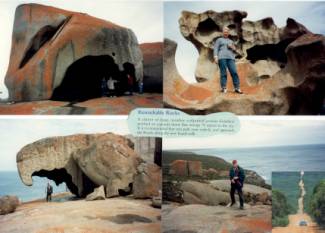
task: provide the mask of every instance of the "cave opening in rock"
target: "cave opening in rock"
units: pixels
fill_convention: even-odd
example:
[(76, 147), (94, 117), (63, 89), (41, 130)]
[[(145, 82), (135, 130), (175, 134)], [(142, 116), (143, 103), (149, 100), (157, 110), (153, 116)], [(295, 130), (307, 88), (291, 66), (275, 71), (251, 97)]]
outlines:
[(77, 60), (68, 67), (60, 85), (54, 89), (51, 99), (53, 100), (62, 101), (78, 102), (101, 97), (105, 95), (104, 90), (107, 89), (107, 80), (112, 79), (114, 82), (114, 95), (117, 96), (123, 95), (127, 88), (128, 83), (127, 81), (126, 72), (132, 72), (132, 68), (135, 74), (134, 64), (128, 63), (124, 66), (124, 71), (120, 71), (118, 65), (115, 63), (114, 58), (109, 55), (92, 56), (88, 55)]
[(66, 169), (62, 168), (60, 169), (54, 169), (50, 171), (46, 170), (42, 170), (34, 172), (32, 175), (33, 176), (45, 177), (49, 179), (54, 181), (56, 185), (58, 185), (62, 183), (65, 183), (70, 191), (78, 196), (78, 187), (72, 182), (72, 178), (70, 174), (67, 173)]
[(33, 37), (28, 45), (23, 57), (19, 65), (19, 68), (21, 68), (37, 53), (41, 47), (53, 38), (58, 31), (60, 31), (65, 24), (70, 18), (67, 18), (60, 23), (56, 26), (51, 25), (47, 25), (41, 28)]
[(221, 30), (219, 26), (210, 18), (207, 18), (207, 19), (203, 21), (198, 24), (197, 31), (203, 36), (207, 35), (214, 32), (219, 31)]
[(34, 172), (32, 175), (33, 176), (45, 177), (49, 179), (54, 181), (56, 185), (58, 185), (62, 183), (65, 183), (67, 187), (70, 191), (72, 193), (78, 197), (84, 197), (90, 193), (92, 193), (96, 187), (99, 187), (95, 183), (90, 180), (83, 172), (82, 175), (82, 182), (83, 188), (82, 186), (82, 191), (80, 194), (78, 187), (73, 183), (71, 175), (67, 172), (65, 168), (59, 168), (61, 169), (46, 170), (42, 170)]
[(295, 40), (292, 38), (287, 39), (283, 40), (276, 44), (272, 44), (256, 45), (249, 49), (247, 49), (247, 60), (248, 60), (253, 63), (257, 62), (259, 60), (265, 60), (269, 59), (277, 62), (280, 63), (280, 67), (283, 68), (287, 62), (287, 56), (285, 52), (285, 50), (290, 43)]

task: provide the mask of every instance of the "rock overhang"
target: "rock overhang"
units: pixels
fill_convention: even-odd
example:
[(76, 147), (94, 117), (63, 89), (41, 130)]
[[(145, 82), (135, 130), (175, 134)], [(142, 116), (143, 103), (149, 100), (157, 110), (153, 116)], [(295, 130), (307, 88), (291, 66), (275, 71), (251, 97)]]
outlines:
[[(179, 22), (180, 30), (185, 39), (191, 42), (200, 51), (195, 74), (198, 83), (192, 84), (187, 83), (178, 73), (175, 63), (175, 55), (177, 44), (171, 40), (165, 39), (164, 56), (164, 103), (166, 107), (178, 108), (192, 114), (205, 114), (222, 111), (230, 111), (238, 114), (249, 115), (254, 114), (258, 115), (281, 114), (316, 114), (320, 111), (324, 97), (320, 90), (324, 88), (322, 81), (317, 81), (317, 87), (311, 95), (316, 101), (308, 101), (307, 92), (303, 100), (297, 97), (298, 93), (303, 93), (313, 80), (307, 77), (311, 75), (320, 77), (323, 72), (321, 66), (316, 65), (325, 62), (322, 53), (324, 49), (324, 36), (320, 35), (315, 40), (315, 35), (301, 24), (288, 17), (286, 26), (279, 28), (275, 25), (273, 19), (269, 17), (256, 21), (242, 20), (248, 15), (244, 12), (234, 11), (221, 12), (207, 11), (200, 14), (184, 11), (181, 15)], [(212, 51), (214, 39), (222, 35), (223, 26), (228, 26), (230, 30), (230, 36), (234, 39), (241, 56), (236, 61), (242, 87), (246, 95), (239, 96), (230, 92), (225, 95), (219, 94), (219, 68), (213, 61)], [(313, 65), (301, 63), (307, 56), (312, 60)], [(305, 53), (305, 57), (297, 52), (302, 49)], [(232, 90), (232, 85), (228, 81), (228, 89)], [(203, 23), (204, 34), (199, 30)], [(318, 50), (314, 49), (315, 44), (319, 43)], [(298, 48), (297, 41), (302, 41)], [(314, 39), (316, 43), (309, 43)]]
[(8, 87), (10, 100), (17, 101), (45, 100), (51, 98), (53, 90), (63, 81), (66, 69), (75, 61), (87, 55), (95, 56), (104, 55), (109, 55), (113, 57), (120, 70), (123, 70), (123, 64), (127, 62), (132, 63), (135, 69), (135, 75), (138, 80), (142, 80), (143, 74), (142, 54), (136, 37), (132, 30), (85, 14), (67, 11), (52, 7), (36, 4), (24, 4), (17, 7), (15, 15), (15, 19), (12, 40), (12, 44), (9, 67), (5, 79), (6, 86)]

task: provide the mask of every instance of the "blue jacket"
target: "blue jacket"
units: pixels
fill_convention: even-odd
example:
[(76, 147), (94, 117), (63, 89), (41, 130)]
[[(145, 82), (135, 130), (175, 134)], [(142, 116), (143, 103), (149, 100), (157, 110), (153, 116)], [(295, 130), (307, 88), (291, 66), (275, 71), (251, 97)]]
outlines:
[(229, 176), (231, 181), (236, 175), (238, 178), (238, 180), (237, 181), (241, 184), (239, 185), (243, 186), (245, 179), (245, 174), (244, 169), (242, 169), (239, 165), (238, 168), (238, 173), (236, 174), (234, 169), (232, 166), (229, 172)]
[(217, 39), (214, 44), (214, 56), (217, 56), (218, 58), (218, 60), (223, 59), (230, 59), (235, 60), (235, 53), (229, 48), (228, 47), (229, 44), (233, 44), (233, 42), (232, 40), (228, 38), (221, 37)]

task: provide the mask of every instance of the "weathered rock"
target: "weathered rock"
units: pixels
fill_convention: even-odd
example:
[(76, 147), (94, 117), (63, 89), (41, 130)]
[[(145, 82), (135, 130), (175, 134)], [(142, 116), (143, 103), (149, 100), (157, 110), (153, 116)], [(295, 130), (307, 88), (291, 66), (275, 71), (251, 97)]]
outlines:
[(147, 163), (143, 163), (139, 165), (137, 169), (137, 173), (134, 178), (133, 189), (133, 194), (135, 198), (151, 198), (155, 196), (159, 195), (159, 191), (162, 190), (162, 176), (161, 169), (158, 165), (151, 163), (153, 164)]
[(17, 155), (17, 163), (18, 169), (21, 179), (25, 185), (32, 185), (32, 176), (36, 176), (47, 177), (53, 180), (58, 184), (65, 182), (72, 193), (81, 196), (85, 196), (93, 191), (95, 187), (102, 185), (105, 187), (107, 197), (118, 195), (120, 190), (128, 190), (130, 184), (133, 183), (137, 167), (140, 163), (141, 159), (130, 146), (134, 146), (131, 141), (122, 136), (109, 133), (103, 134), (80, 134), (68, 136), (46, 138), (27, 145), (20, 150)]
[(104, 97), (90, 100), (83, 102), (72, 104), (68, 102), (60, 101), (54, 101), (48, 100), (38, 101), (22, 102), (13, 104), (5, 103), (0, 103), (0, 114), (3, 115), (125, 115), (129, 114), (132, 110), (140, 106), (148, 108), (157, 108), (162, 107), (162, 95), (158, 94), (150, 94), (146, 93), (141, 95), (126, 96), (122, 96), (117, 98), (112, 98)]
[[(253, 204), (261, 203), (265, 205), (269, 205), (270, 204), (272, 199), (271, 196), (271, 190), (256, 186), (257, 185), (245, 184), (243, 190), (244, 198), (246, 203)], [(216, 189), (224, 192), (229, 193), (231, 185), (229, 180), (213, 180), (215, 181), (210, 181), (211, 186)]]
[(162, 233), (182, 232), (195, 233), (193, 232), (202, 233), (200, 232), (209, 233), (248, 233), (246, 232), (255, 233), (270, 233), (272, 230), (271, 215), (272, 211), (270, 206), (258, 206), (246, 207), (245, 210), (240, 210), (236, 208), (229, 208), (222, 206), (211, 206), (195, 204), (179, 206), (171, 204), (169, 205), (163, 205), (162, 212)]
[(182, 160), (174, 160), (170, 165), (169, 173), (172, 175), (183, 176), (202, 176), (203, 172), (202, 167), (202, 162), (200, 161)]
[(191, 176), (202, 176), (203, 172), (202, 171), (202, 162), (200, 161), (187, 161), (188, 163), (188, 175)]
[(156, 208), (161, 208), (162, 202), (162, 198), (161, 194), (158, 196), (156, 196), (152, 197), (152, 206)]
[(185, 203), (188, 204), (195, 204), (216, 205), (226, 205), (230, 203), (231, 202), (229, 194), (222, 191), (217, 190), (213, 188), (208, 184), (194, 181), (186, 181), (181, 184), (181, 189), (183, 192), (183, 198)]
[(181, 185), (182, 184), (175, 181), (165, 181), (164, 179), (163, 183), (163, 187), (162, 194), (163, 201), (170, 201), (179, 203), (183, 203), (184, 202), (183, 197), (183, 193), (180, 187)]
[(94, 189), (94, 191), (86, 196), (86, 201), (101, 200), (105, 200), (105, 193), (104, 186), (101, 185), (100, 187)]
[(143, 77), (144, 91), (147, 92), (151, 92), (162, 93), (163, 77), (163, 58), (162, 60), (163, 52), (163, 43), (161, 42), (156, 42), (154, 43), (148, 43), (140, 44), (140, 48), (142, 52), (143, 56), (143, 68), (144, 72)]
[(113, 23), (90, 16), (86, 14), (68, 11), (38, 4), (23, 4), (16, 8), (12, 39), (12, 44), (9, 67), (5, 78), (5, 82), (9, 92), (9, 99), (15, 101), (49, 100), (47, 99), (66, 100), (87, 99), (101, 96), (100, 89), (101, 81), (104, 75), (116, 75), (120, 70), (133, 69), (138, 80), (142, 80), (143, 73), (142, 54), (136, 36), (130, 29), (124, 28)]
[[(187, 83), (178, 73), (175, 63), (176, 42), (165, 39), (164, 56), (164, 102), (167, 107), (177, 108), (192, 114), (205, 114), (226, 111), (242, 115), (297, 114), (318, 114), (321, 110), (323, 105), (325, 84), (324, 78), (325, 68), (322, 64), (325, 64), (325, 37), (321, 35), (315, 35), (295, 20), (288, 18), (286, 26), (279, 28), (275, 25), (272, 18), (266, 18), (255, 22), (242, 20), (247, 16), (247, 12), (233, 11), (219, 12), (209, 11), (199, 14), (183, 11), (179, 21), (180, 30), (185, 39), (193, 43), (199, 52), (199, 56), (195, 73), (198, 83), (192, 84)], [(222, 35), (223, 26), (228, 26), (230, 30), (230, 38), (234, 40), (239, 54), (236, 61), (242, 89), (246, 95), (239, 95), (229, 92), (225, 94), (220, 94), (219, 73), (218, 67), (213, 60), (213, 41)], [(228, 81), (228, 89), (232, 89), (231, 81)], [(306, 60), (311, 61), (306, 64)]]
[(188, 176), (187, 161), (185, 160), (175, 160), (170, 164), (169, 173), (169, 174), (173, 175), (182, 176)]
[(156, 145), (156, 138), (152, 137), (135, 137), (131, 135), (127, 135), (126, 137), (131, 140), (134, 144), (134, 149), (137, 154), (145, 161), (151, 163), (155, 162), (154, 161), (154, 156)]
[(3, 215), (8, 214), (14, 212), (19, 204), (20, 203), (18, 198), (15, 196), (11, 196), (8, 195), (0, 197), (0, 215)]
[(136, 232), (147, 233), (160, 233), (161, 223), (161, 210), (151, 207), (151, 200), (136, 199), (125, 197), (119, 197), (102, 200), (92, 201), (79, 200), (59, 202), (52, 202), (49, 204), (43, 201), (36, 201), (28, 203), (24, 203), (12, 214), (4, 216), (0, 216), (0, 228), (1, 233), (57, 233), (61, 232), (78, 233), (106, 233), (110, 232), (119, 233), (132, 233)]

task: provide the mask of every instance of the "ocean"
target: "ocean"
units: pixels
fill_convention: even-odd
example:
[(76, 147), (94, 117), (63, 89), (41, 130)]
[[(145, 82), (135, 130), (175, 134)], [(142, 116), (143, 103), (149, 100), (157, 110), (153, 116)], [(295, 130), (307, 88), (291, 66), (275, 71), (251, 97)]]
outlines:
[(220, 157), (229, 162), (235, 159), (238, 160), (239, 165), (246, 169), (252, 170), (256, 172), (264, 178), (268, 184), (271, 184), (271, 177), (272, 171), (325, 171), (325, 144), (323, 145), (307, 145), (289, 146), (267, 147), (244, 148), (228, 149), (201, 149), (189, 150), (192, 152), (204, 155), (208, 155)]
[[(19, 176), (18, 172), (14, 171), (0, 171), (0, 196), (7, 195), (13, 195), (17, 196), (20, 200), (24, 202), (38, 199), (45, 198), (45, 192), (48, 179), (35, 176), (33, 178), (33, 186), (27, 186), (23, 184)], [(66, 188), (65, 184), (61, 184), (57, 187), (54, 182), (50, 180), (50, 183), (53, 187), (53, 193), (65, 192)]]

